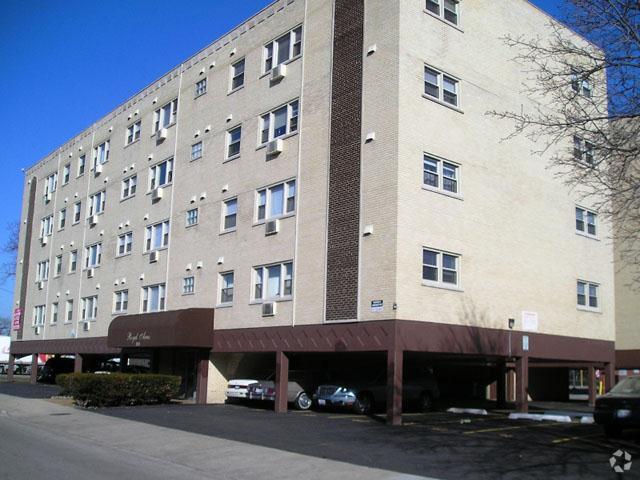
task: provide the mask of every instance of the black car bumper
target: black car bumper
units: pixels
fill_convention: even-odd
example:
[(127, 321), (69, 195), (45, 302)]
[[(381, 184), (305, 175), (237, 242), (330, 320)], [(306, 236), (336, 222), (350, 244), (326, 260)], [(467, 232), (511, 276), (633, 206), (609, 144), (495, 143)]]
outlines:
[(623, 408), (617, 409), (595, 409), (594, 416), (595, 423), (602, 425), (609, 425), (628, 428), (640, 428), (640, 410), (632, 410)]

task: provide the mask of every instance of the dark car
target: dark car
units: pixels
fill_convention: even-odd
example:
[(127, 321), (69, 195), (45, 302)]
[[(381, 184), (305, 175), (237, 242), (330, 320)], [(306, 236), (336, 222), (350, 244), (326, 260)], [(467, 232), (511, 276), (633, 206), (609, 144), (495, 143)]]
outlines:
[(626, 378), (621, 381), (606, 394), (596, 399), (594, 415), (594, 419), (596, 423), (603, 426), (607, 436), (619, 436), (624, 428), (640, 428), (640, 376)]
[(45, 364), (42, 368), (37, 377), (37, 382), (54, 384), (56, 380), (57, 375), (61, 374), (74, 372), (74, 359), (66, 357), (54, 357), (47, 360)]
[[(386, 402), (387, 390), (387, 379), (385, 370), (371, 376), (351, 374), (351, 378), (344, 378), (340, 381), (319, 386), (313, 398), (319, 407), (343, 407), (352, 408), (355, 412), (365, 415), (370, 414), (378, 406), (382, 405)], [(430, 370), (419, 372), (411, 372), (403, 383), (403, 402), (406, 406), (417, 405), (423, 411), (431, 410), (434, 400), (438, 399), (440, 394), (436, 380)]]

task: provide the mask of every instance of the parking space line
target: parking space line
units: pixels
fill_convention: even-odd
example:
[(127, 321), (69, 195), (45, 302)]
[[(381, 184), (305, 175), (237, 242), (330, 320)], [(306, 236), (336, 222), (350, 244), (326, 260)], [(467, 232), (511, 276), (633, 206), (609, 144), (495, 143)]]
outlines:
[(470, 435), (480, 433), (489, 433), (496, 432), (509, 431), (528, 428), (547, 427), (554, 427), (570, 425), (572, 424), (548, 423), (540, 423), (538, 424), (530, 424), (518, 425), (507, 427), (500, 427), (483, 429), (479, 430), (475, 430), (463, 432), (466, 435)]
[(603, 436), (600, 432), (596, 434), (592, 434), (588, 435), (577, 436), (561, 438), (554, 439), (551, 443), (556, 444), (566, 443), (569, 442), (577, 440), (579, 441), (584, 439)]

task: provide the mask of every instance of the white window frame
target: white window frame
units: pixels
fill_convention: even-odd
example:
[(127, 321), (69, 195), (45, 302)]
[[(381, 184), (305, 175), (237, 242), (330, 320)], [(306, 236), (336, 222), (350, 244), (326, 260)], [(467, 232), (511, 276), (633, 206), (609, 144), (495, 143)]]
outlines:
[[(600, 293), (602, 285), (596, 282), (578, 279), (576, 283), (576, 301), (577, 309), (580, 310), (595, 312), (601, 312), (601, 297)], [(584, 297), (585, 301), (584, 305), (580, 304), (580, 285), (584, 285)], [(596, 298), (596, 305), (595, 307), (591, 305), (591, 299)], [(595, 287), (595, 297), (591, 295), (591, 287)]]
[(128, 311), (129, 295), (129, 289), (124, 289), (120, 290), (114, 292), (114, 296), (113, 313), (116, 314), (125, 313)]
[(66, 185), (69, 183), (71, 174), (71, 163), (66, 163), (63, 168), (62, 181), (62, 185)]
[[(449, 18), (447, 18), (447, 12), (451, 12), (451, 10), (447, 8), (447, 0), (431, 0), (426, 0), (425, 5), (425, 12), (436, 17), (437, 18), (453, 26), (460, 27), (460, 0), (448, 0), (449, 1), (454, 4), (454, 9), (455, 21), (453, 21)], [(432, 10), (434, 7), (438, 9), (437, 13)]]
[(191, 153), (190, 160), (193, 161), (202, 158), (203, 154), (203, 143), (204, 142), (200, 141), (191, 145)]
[[(218, 306), (229, 306), (233, 305), (234, 298), (235, 292), (235, 276), (234, 271), (226, 271), (219, 274), (218, 301)], [(229, 289), (230, 291), (230, 300), (224, 295), (229, 295)], [(229, 284), (228, 279), (231, 278), (231, 282)]]
[[(168, 248), (170, 232), (170, 224), (169, 220), (164, 220), (166, 221), (159, 222), (149, 225), (145, 228), (145, 232), (144, 253), (161, 250)], [(158, 233), (159, 232), (161, 240), (159, 246), (155, 246)]]
[(40, 239), (51, 236), (53, 234), (54, 218), (53, 213), (41, 219), (40, 232)]
[(65, 310), (64, 323), (66, 324), (71, 323), (73, 322), (74, 304), (74, 299), (70, 299), (65, 301)]
[(102, 190), (89, 196), (88, 202), (89, 208), (88, 207), (87, 218), (88, 218), (94, 215), (101, 215), (104, 211), (106, 204), (106, 190)]
[[(241, 58), (230, 65), (230, 74), (229, 93), (234, 92), (244, 87), (246, 79), (246, 58)], [(242, 64), (242, 71), (238, 73), (238, 67)], [(242, 82), (235, 86), (236, 80)]]
[(50, 201), (53, 193), (57, 190), (58, 174), (59, 173), (55, 172), (46, 177), (44, 181), (44, 189), (43, 196), (46, 202)]
[(83, 176), (86, 171), (86, 155), (81, 155), (78, 159), (77, 169), (77, 173), (76, 177), (78, 177)]
[(54, 258), (54, 278), (57, 277), (61, 276), (62, 272), (62, 268), (63, 258), (62, 254), (58, 255)]
[(48, 281), (49, 277), (50, 269), (50, 262), (48, 259), (37, 263), (36, 276), (36, 282), (44, 282)]
[(38, 305), (34, 306), (33, 313), (33, 317), (32, 326), (43, 326), (46, 321), (46, 305)]
[[(199, 221), (199, 208), (198, 207), (187, 210), (185, 216), (185, 224), (186, 228), (192, 227), (198, 225)], [(195, 214), (193, 213), (191, 212), (195, 212)]]
[[(575, 224), (576, 234), (596, 239), (598, 238), (599, 223), (598, 222), (598, 214), (593, 210), (579, 206), (575, 206)], [(589, 226), (593, 226), (594, 233), (589, 232)], [(582, 228), (581, 230), (578, 223), (582, 222)], [(593, 221), (590, 223), (590, 216)]]
[(137, 141), (141, 138), (141, 120), (138, 120), (127, 127), (126, 135), (125, 140), (125, 146), (131, 145)]
[(183, 277), (182, 286), (182, 295), (191, 295), (195, 294), (195, 276), (191, 275), (192, 276)]
[(82, 298), (81, 313), (81, 320), (84, 322), (92, 321), (96, 321), (97, 317), (98, 307), (98, 295), (94, 295)]
[(102, 242), (97, 242), (92, 244), (85, 247), (85, 257), (84, 266), (85, 270), (100, 267), (101, 263), (102, 253)]
[(76, 250), (71, 250), (69, 256), (69, 262), (68, 269), (69, 267), (68, 273), (74, 273), (77, 271), (78, 259), (78, 251)]
[(109, 160), (110, 144), (110, 140), (108, 139), (93, 148), (92, 170), (94, 170), (98, 164), (105, 164)]
[[(172, 157), (149, 167), (149, 192), (150, 192), (157, 188), (163, 188), (172, 184), (173, 180), (173, 174), (174, 158)], [(162, 165), (166, 165), (165, 181), (161, 184), (158, 183)]]
[[(253, 267), (252, 274), (251, 303), (259, 303), (273, 301), (287, 301), (293, 298), (293, 280), (294, 273), (292, 260), (283, 262), (257, 266)], [(270, 268), (276, 268), (280, 267), (279, 277), (278, 294), (274, 296), (270, 296), (268, 292), (269, 286), (269, 278), (268, 273)], [(289, 294), (285, 294), (287, 280), (289, 283)], [(290, 278), (287, 279), (287, 266), (290, 266)], [(258, 284), (261, 285), (260, 291), (262, 295), (258, 296)]]
[(571, 88), (578, 96), (582, 96), (586, 98), (591, 98), (593, 94), (593, 88), (589, 78), (581, 78), (580, 72), (574, 71), (571, 75)]
[(64, 230), (65, 226), (66, 228), (67, 209), (66, 207), (61, 209), (58, 212), (58, 229), (59, 231)]
[[(272, 141), (278, 138), (283, 138), (297, 133), (300, 126), (300, 108), (299, 99), (295, 99), (262, 114), (259, 119), (258, 146), (263, 146)], [(275, 131), (275, 114), (286, 107), (286, 119), (285, 132), (281, 133), (276, 136)], [(266, 133), (266, 141), (265, 138), (265, 131)]]
[(80, 201), (74, 204), (73, 216), (73, 220), (72, 225), (78, 224), (81, 220), (82, 216), (82, 202)]
[(200, 97), (206, 93), (207, 93), (207, 86), (208, 82), (206, 77), (196, 81), (196, 82), (194, 86), (194, 98)]
[[(164, 311), (166, 310), (166, 286), (165, 282), (160, 284), (150, 285), (142, 287), (141, 302), (141, 313), (150, 313)], [(150, 295), (154, 289), (158, 289), (158, 309), (152, 310), (150, 308)]]
[[(284, 34), (280, 35), (263, 46), (263, 55), (262, 68), (263, 74), (269, 73), (272, 69), (281, 64), (287, 64), (302, 56), (303, 50), (303, 40), (304, 36), (303, 25), (298, 25)], [(289, 47), (286, 53), (286, 58), (280, 58), (280, 41), (288, 37)]]
[(129, 231), (118, 236), (117, 240), (116, 251), (116, 257), (121, 257), (126, 256), (131, 254), (133, 249), (133, 232)]
[[(239, 157), (241, 153), (242, 137), (242, 125), (238, 125), (226, 131), (225, 157), (226, 160), (234, 159)], [(237, 144), (237, 153), (231, 154), (231, 147)], [(237, 140), (233, 142), (233, 134), (239, 131), (239, 136)]]
[(573, 158), (582, 164), (586, 167), (593, 168), (595, 167), (595, 152), (594, 154), (595, 147), (592, 142), (587, 141), (578, 135), (573, 135)]
[(154, 112), (154, 117), (152, 134), (155, 134), (163, 128), (168, 128), (175, 124), (177, 120), (178, 106), (178, 99), (176, 98), (163, 105)]
[[(422, 179), (424, 189), (455, 197), (461, 197), (461, 165), (450, 160), (425, 152), (422, 161), (423, 166)], [(456, 183), (456, 191), (451, 191), (445, 187), (445, 179)], [(427, 175), (436, 176), (436, 185), (432, 185), (426, 181)], [(451, 169), (455, 170), (455, 178), (444, 174), (447, 169)], [(435, 162), (435, 172), (427, 169), (426, 165)]]
[[(276, 219), (295, 215), (297, 206), (297, 188), (296, 179), (292, 179), (265, 187), (257, 190), (255, 197), (255, 213), (254, 222), (257, 224)], [(283, 187), (283, 201), (281, 214), (271, 215), (273, 196), (273, 191), (279, 187)], [(262, 200), (263, 196), (262, 192), (264, 192), (265, 203), (264, 206), (264, 216), (261, 217), (260, 209), (262, 205)], [(293, 199), (293, 209), (289, 210), (289, 199)], [(290, 194), (293, 189), (293, 195)]]
[[(238, 201), (237, 197), (227, 199), (222, 202), (222, 209), (221, 230), (223, 233), (230, 232), (237, 230), (238, 212)], [(227, 218), (231, 217), (235, 217), (234, 225), (227, 228)], [(229, 214), (229, 208), (231, 203), (235, 203), (235, 212)]]
[(135, 196), (137, 191), (137, 173), (122, 180), (121, 195), (121, 200), (125, 200), (131, 198)]
[[(461, 101), (460, 86), (461, 82), (459, 78), (430, 65), (424, 64), (423, 97), (434, 101), (448, 107), (458, 110), (461, 108)], [(445, 89), (446, 80), (455, 85), (455, 93), (456, 102), (452, 103), (446, 100), (445, 92), (450, 92), (450, 90)], [(436, 76), (436, 84), (427, 81), (427, 71)], [(427, 85), (437, 88), (437, 95), (427, 92)]]
[(56, 325), (58, 324), (59, 314), (59, 302), (53, 302), (51, 305), (51, 313), (50, 324), (52, 325)]
[[(429, 247), (422, 247), (422, 271), (421, 275), (422, 279), (422, 285), (427, 286), (455, 290), (461, 290), (461, 255), (456, 253), (441, 250)], [(444, 268), (444, 255), (455, 259), (455, 268)], [(434, 264), (425, 263), (425, 252), (430, 252), (436, 254), (436, 263)], [(456, 280), (455, 283), (444, 281), (444, 271), (454, 272)], [(436, 280), (425, 278), (425, 268), (429, 268), (436, 271)]]

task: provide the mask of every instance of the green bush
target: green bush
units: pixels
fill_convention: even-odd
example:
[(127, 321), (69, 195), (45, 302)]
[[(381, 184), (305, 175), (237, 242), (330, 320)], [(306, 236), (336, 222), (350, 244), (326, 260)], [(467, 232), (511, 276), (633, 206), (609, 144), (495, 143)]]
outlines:
[(177, 376), (150, 374), (126, 374), (122, 373), (108, 374), (74, 373), (58, 375), (55, 382), (62, 388), (61, 394), (73, 397), (76, 404), (86, 407), (100, 407), (140, 405), (167, 403), (178, 395), (181, 379)]

